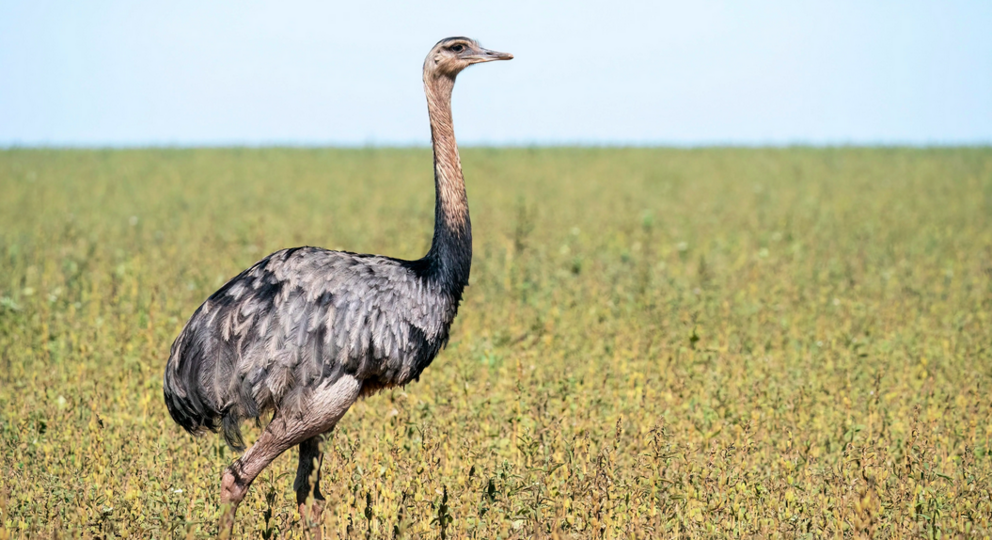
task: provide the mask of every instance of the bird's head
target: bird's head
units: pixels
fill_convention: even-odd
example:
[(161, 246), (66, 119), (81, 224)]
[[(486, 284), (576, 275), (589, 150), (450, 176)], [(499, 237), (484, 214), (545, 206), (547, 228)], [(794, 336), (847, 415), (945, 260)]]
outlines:
[(441, 75), (453, 78), (460, 72), (470, 65), (497, 60), (509, 60), (513, 58), (512, 54), (494, 51), (483, 48), (474, 40), (464, 37), (450, 37), (442, 40), (435, 45), (426, 58), (424, 67), (425, 75)]

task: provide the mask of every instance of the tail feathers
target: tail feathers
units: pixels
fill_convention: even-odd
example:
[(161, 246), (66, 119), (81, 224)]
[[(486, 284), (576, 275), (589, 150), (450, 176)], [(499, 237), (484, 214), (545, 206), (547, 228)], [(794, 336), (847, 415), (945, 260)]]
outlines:
[(229, 447), (237, 451), (243, 451), (245, 446), (240, 427), (240, 419), (234, 414), (229, 412), (224, 415), (222, 420), (223, 430), (223, 436)]
[(219, 411), (203, 400), (199, 399), (195, 392), (181, 394), (173, 391), (167, 377), (165, 392), (165, 401), (169, 412), (174, 421), (185, 430), (194, 435), (200, 435), (208, 431), (213, 432), (221, 431), (226, 442), (233, 450), (240, 451), (244, 450), (245, 446), (240, 427), (240, 417), (233, 410)]
[(241, 411), (234, 410), (229, 406), (218, 406), (214, 399), (209, 398), (201, 379), (203, 370), (210, 371), (214, 366), (204, 366), (203, 358), (212, 357), (204, 353), (205, 345), (198, 340), (188, 338), (187, 328), (174, 343), (166, 369), (163, 384), (165, 401), (170, 414), (175, 422), (189, 433), (199, 435), (207, 431), (214, 432), (223, 431), (223, 437), (231, 448), (238, 451), (244, 450), (245, 446), (240, 429)]
[(236, 350), (233, 345), (219, 338), (220, 332), (204, 329), (204, 320), (198, 310), (173, 344), (164, 375), (164, 395), (167, 407), (174, 421), (188, 432), (197, 435), (208, 431), (221, 433), (228, 445), (235, 450), (244, 450), (245, 446), (240, 427), (242, 420), (250, 418), (258, 419), (266, 412), (272, 410), (305, 416), (304, 406), (313, 387), (335, 380), (343, 374), (339, 367), (328, 370), (317, 359), (303, 368), (299, 368), (300, 358), (295, 352), (284, 352), (274, 355), (263, 349)]

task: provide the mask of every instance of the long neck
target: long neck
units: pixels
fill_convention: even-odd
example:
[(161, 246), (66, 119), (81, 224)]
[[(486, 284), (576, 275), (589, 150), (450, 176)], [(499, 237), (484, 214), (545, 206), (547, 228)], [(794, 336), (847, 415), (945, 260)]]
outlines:
[(437, 276), (447, 285), (456, 288), (458, 296), (468, 282), (472, 255), (472, 237), (467, 196), (453, 126), (451, 110), (451, 97), (454, 81), (453, 77), (425, 75), (425, 90), (427, 97), (433, 145), (436, 197), (434, 234), (431, 247), (426, 257)]

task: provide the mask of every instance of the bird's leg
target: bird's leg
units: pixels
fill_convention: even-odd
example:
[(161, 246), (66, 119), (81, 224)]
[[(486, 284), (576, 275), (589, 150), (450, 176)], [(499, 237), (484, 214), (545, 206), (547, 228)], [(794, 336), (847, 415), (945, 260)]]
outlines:
[(238, 459), (227, 468), (222, 479), (221, 501), (224, 509), (220, 522), (219, 534), (220, 538), (231, 538), (237, 506), (243, 499), (252, 482), (275, 458), (291, 447), (330, 431), (359, 396), (362, 383), (352, 376), (345, 375), (331, 383), (326, 383), (314, 390), (299, 410), (283, 413), (278, 411), (255, 443)]
[[(324, 505), (324, 498), (319, 488), (320, 474), (320, 469), (322, 462), (323, 454), (320, 448), (322, 436), (318, 435), (299, 444), (299, 461), (297, 473), (294, 483), (300, 515), (306, 525), (312, 529), (316, 540), (320, 540), (322, 535), (319, 521)], [(309, 509), (306, 502), (312, 493), (313, 499), (312, 504)]]
[(221, 502), (223, 510), (219, 525), (219, 537), (224, 538), (231, 538), (237, 509), (257, 475), (278, 456), (297, 442), (294, 438), (294, 426), (286, 421), (281, 415), (277, 414), (269, 424), (255, 443), (238, 459), (233, 462), (225, 471), (222, 478), (221, 493)]

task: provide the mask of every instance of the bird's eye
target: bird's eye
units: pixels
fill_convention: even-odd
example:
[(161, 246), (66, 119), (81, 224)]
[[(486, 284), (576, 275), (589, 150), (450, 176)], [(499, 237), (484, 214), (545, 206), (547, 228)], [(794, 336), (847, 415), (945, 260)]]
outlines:
[(452, 45), (449, 49), (454, 52), (458, 53), (463, 51), (465, 47), (461, 44), (454, 44), (456, 45)]

